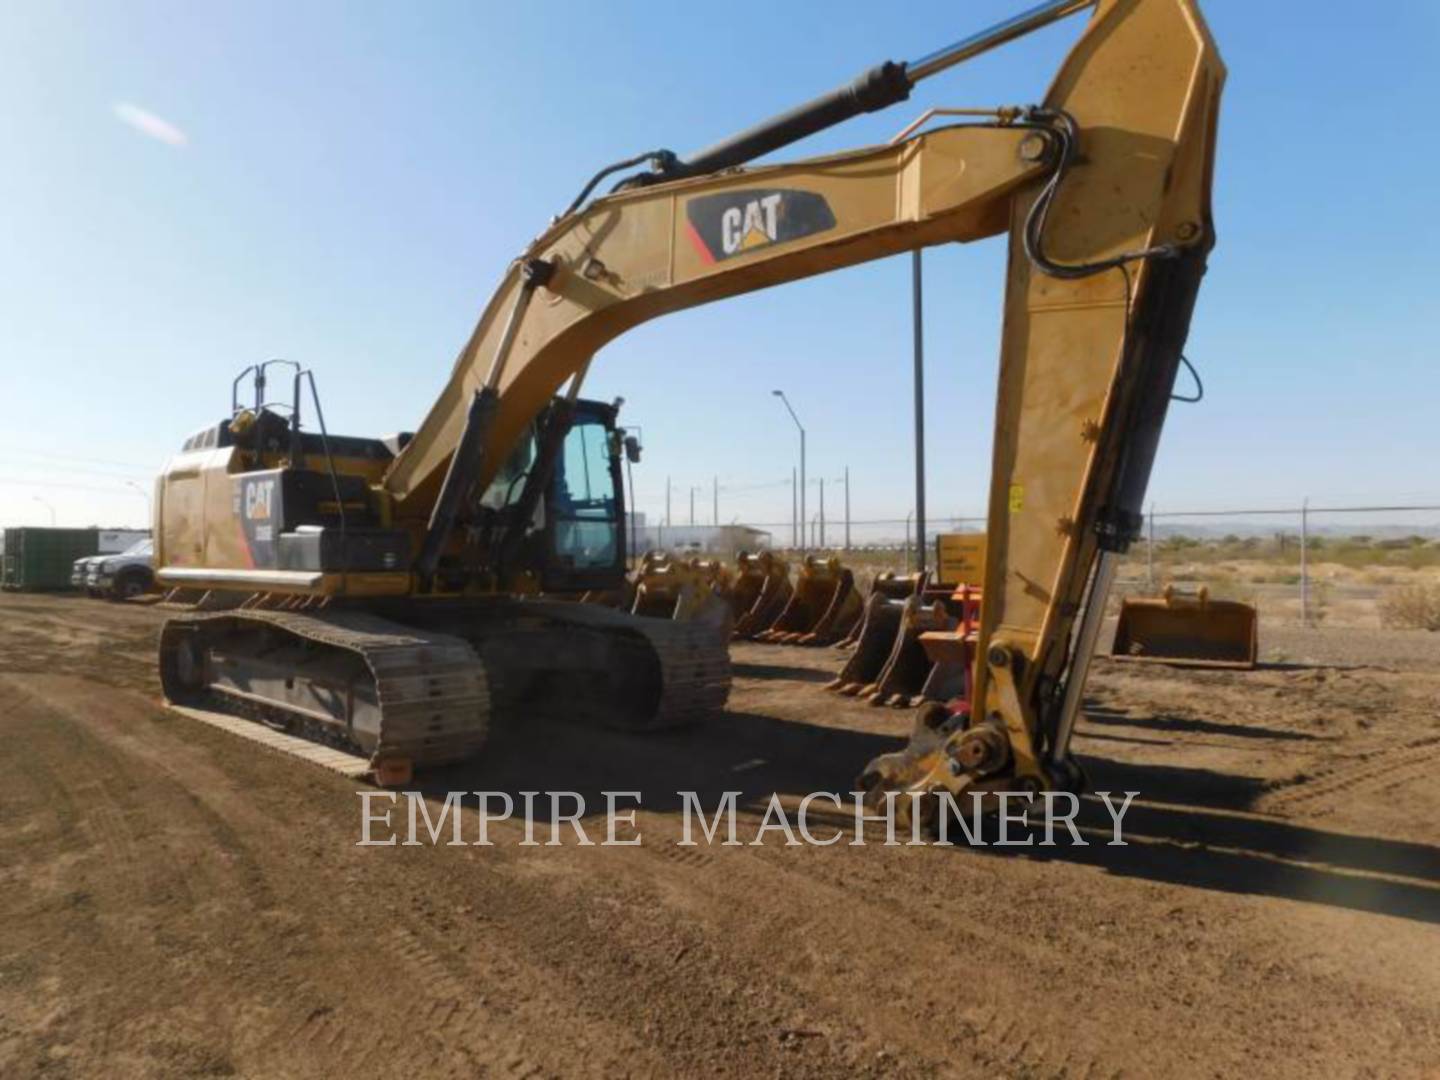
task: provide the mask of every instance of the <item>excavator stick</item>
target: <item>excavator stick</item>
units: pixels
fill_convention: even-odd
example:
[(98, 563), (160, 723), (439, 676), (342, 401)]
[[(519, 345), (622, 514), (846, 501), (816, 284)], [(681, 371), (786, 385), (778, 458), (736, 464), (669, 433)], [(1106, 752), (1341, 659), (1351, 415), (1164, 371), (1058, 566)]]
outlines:
[(1225, 72), (1195, 0), (1100, 0), (1044, 98), (1040, 114), (1057, 118), (1062, 164), (1048, 180), (1017, 195), (1009, 206), (1010, 241), (984, 564), (984, 597), (976, 643), (971, 707), (967, 713), (919, 710), (940, 720), (917, 729), (907, 750), (872, 760), (858, 781), (873, 803), (890, 792), (947, 793), (965, 803), (969, 792), (1078, 790), (1084, 774), (1070, 749), (1118, 561), (1141, 533), (1145, 496), (1215, 230), (1210, 206), (1220, 95)]
[(735, 619), (732, 637), (738, 639), (752, 638), (772, 625), (789, 602), (793, 592), (787, 563), (767, 551), (754, 553), (742, 551), (737, 554), (735, 579), (731, 594), (731, 604)]
[(1125, 598), (1122, 604), (1111, 653), (1113, 659), (1134, 662), (1149, 662), (1191, 667), (1253, 669), (1258, 659), (1258, 617), (1255, 607), (1244, 603), (1210, 599), (1206, 587), (1187, 597), (1168, 586), (1160, 598)]

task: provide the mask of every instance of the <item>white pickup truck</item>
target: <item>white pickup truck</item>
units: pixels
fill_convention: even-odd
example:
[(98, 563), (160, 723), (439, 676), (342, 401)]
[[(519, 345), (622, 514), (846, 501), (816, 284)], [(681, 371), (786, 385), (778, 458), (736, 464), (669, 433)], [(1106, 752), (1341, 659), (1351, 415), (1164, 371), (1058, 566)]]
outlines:
[(71, 577), (72, 585), (84, 589), (88, 596), (126, 599), (144, 594), (154, 588), (153, 543), (147, 538), (137, 542), (122, 552), (90, 556), (75, 561)]

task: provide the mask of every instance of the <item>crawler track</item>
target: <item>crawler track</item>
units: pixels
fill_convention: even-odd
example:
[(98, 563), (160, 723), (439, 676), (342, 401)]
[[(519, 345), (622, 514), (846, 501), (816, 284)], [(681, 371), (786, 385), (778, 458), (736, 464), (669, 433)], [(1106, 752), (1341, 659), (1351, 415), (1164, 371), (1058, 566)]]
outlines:
[(477, 753), (485, 741), (490, 715), (490, 698), (484, 667), (465, 640), (406, 626), (363, 612), (339, 611), (310, 614), (249, 610), (210, 614), (190, 613), (169, 618), (160, 631), (160, 667), (166, 700), (187, 705), (217, 705), (255, 713), (258, 719), (281, 722), (364, 751), (374, 762), (392, 757), (422, 767), (462, 760)]
[(423, 768), (461, 761), (478, 754), (497, 715), (511, 725), (554, 715), (623, 730), (641, 731), (690, 725), (724, 708), (730, 685), (728, 646), (723, 628), (639, 617), (595, 606), (558, 601), (497, 600), (478, 605), (418, 606), (392, 613), (339, 609), (305, 613), (248, 609), (171, 616), (161, 630), (160, 669), (166, 699), (175, 705), (246, 717), (367, 756), (374, 765), (390, 759)]

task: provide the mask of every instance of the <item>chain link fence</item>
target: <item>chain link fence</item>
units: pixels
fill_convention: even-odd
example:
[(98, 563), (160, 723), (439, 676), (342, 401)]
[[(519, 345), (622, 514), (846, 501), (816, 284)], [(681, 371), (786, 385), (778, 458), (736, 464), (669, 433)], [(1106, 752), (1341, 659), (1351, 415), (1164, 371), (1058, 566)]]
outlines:
[[(1154, 509), (1147, 514), (1144, 533), (1121, 563), (1115, 595), (1156, 595), (1168, 586), (1254, 604), (1265, 618), (1307, 625), (1386, 626), (1440, 629), (1440, 504), (1346, 505), (1310, 504), (1308, 500), (1286, 507), (1186, 510)], [(919, 565), (914, 515), (856, 519), (824, 517), (815, 512), (807, 524), (803, 545), (793, 520), (746, 523), (769, 534), (770, 546), (781, 551), (834, 553), (861, 569), (910, 571)], [(931, 516), (925, 528), (926, 563), (933, 563), (935, 535), (942, 532), (982, 532), (987, 521), (978, 515)]]

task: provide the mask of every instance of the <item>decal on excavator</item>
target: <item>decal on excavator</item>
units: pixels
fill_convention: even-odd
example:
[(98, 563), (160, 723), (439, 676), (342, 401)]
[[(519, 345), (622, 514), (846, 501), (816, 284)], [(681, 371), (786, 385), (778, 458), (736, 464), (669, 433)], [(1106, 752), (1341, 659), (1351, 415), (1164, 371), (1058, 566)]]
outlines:
[(814, 192), (791, 189), (750, 189), (696, 197), (687, 203), (686, 210), (689, 236), (705, 263), (714, 263), (773, 244), (795, 240), (834, 228), (836, 223), (833, 212), (823, 196)]
[(262, 472), (234, 477), (234, 501), (251, 567), (274, 567), (277, 563), (277, 524), (283, 520), (283, 492), (279, 483), (279, 470)]

